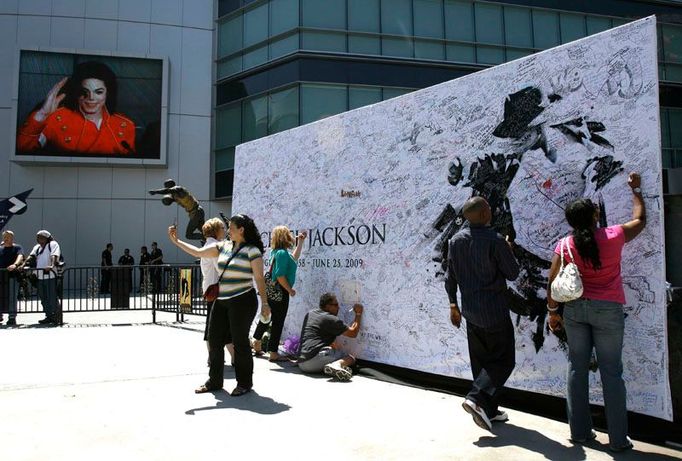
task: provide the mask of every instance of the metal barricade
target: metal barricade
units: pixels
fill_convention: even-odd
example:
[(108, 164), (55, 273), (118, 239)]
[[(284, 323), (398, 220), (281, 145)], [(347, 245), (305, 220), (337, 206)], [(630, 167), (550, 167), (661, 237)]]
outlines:
[[(194, 315), (205, 316), (207, 311), (206, 303), (203, 299), (201, 288), (201, 274), (199, 265), (168, 265), (122, 266), (102, 267), (98, 266), (68, 267), (56, 279), (58, 301), (61, 315), (72, 312), (107, 312), (123, 310), (133, 311), (150, 310), (155, 323), (157, 311), (176, 314), (176, 321), (184, 321), (184, 315)], [(5, 269), (0, 269), (0, 312), (5, 316), (13, 316), (11, 299), (17, 300), (16, 305), (17, 314), (43, 312), (43, 307), (38, 295), (37, 284), (38, 271), (34, 269), (10, 272)], [(191, 271), (191, 291), (189, 304), (180, 309), (180, 272), (183, 268)]]

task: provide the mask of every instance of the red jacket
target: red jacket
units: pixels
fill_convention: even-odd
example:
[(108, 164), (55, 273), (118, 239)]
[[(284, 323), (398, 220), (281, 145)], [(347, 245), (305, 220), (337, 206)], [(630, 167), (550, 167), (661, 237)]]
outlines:
[[(32, 112), (21, 127), (17, 137), (17, 148), (20, 153), (42, 152), (116, 155), (130, 155), (135, 153), (135, 127), (133, 122), (124, 116), (117, 113), (110, 115), (105, 108), (99, 131), (93, 122), (86, 120), (81, 113), (67, 108), (61, 107), (51, 114), (42, 122), (36, 121)], [(40, 144), (39, 139), (41, 134), (45, 136), (46, 140), (45, 147)]]

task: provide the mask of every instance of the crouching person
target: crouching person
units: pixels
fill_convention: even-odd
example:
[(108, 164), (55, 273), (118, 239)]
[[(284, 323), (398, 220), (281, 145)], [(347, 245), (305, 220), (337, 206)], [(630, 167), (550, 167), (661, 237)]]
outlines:
[(301, 335), (298, 366), (305, 373), (310, 374), (323, 372), (341, 381), (349, 381), (352, 376), (351, 366), (355, 363), (355, 358), (340, 351), (335, 342), (337, 336), (342, 335), (347, 337), (354, 338), (358, 335), (363, 309), (363, 305), (355, 304), (353, 308), (355, 315), (354, 322), (348, 327), (337, 316), (339, 309), (339, 304), (335, 295), (331, 293), (325, 293), (320, 298), (319, 307), (308, 312), (304, 318)]

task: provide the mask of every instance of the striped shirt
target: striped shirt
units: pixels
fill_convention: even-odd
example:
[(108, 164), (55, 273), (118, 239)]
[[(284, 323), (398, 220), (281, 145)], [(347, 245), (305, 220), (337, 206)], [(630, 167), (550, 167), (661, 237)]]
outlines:
[(457, 289), (461, 294), (461, 307), (462, 315), (467, 321), (481, 328), (496, 328), (509, 319), (509, 301), (506, 280), (514, 281), (518, 276), (520, 268), (508, 244), (502, 236), (489, 227), (472, 225), (461, 228), (449, 242), (445, 287), (451, 303), (457, 303)]
[[(251, 262), (263, 256), (259, 249), (251, 245), (243, 245), (238, 248), (234, 257), (230, 260), (232, 253), (231, 247), (223, 242), (216, 246), (221, 251), (218, 260), (218, 264), (220, 272), (224, 272), (219, 284), (219, 299), (230, 299), (245, 293), (253, 288), (253, 272), (251, 266)], [(225, 267), (229, 259), (229, 265)]]

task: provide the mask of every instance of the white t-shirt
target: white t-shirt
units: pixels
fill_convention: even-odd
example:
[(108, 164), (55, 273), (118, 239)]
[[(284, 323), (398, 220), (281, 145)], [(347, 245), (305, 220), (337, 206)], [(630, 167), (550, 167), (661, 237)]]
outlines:
[(61, 253), (59, 244), (53, 240), (46, 244), (44, 248), (41, 248), (40, 244), (36, 244), (30, 253), (36, 256), (36, 270), (38, 279), (50, 279), (56, 276), (54, 270), (46, 272), (39, 269), (42, 269), (46, 267), (53, 266), (51, 256), (55, 256), (58, 260)]
[[(220, 271), (218, 267), (218, 257), (214, 258), (200, 258), (200, 266), (202, 274), (202, 290), (204, 293), (210, 285), (217, 283), (220, 275)], [(220, 242), (212, 237), (208, 237), (202, 249), (213, 247)]]

